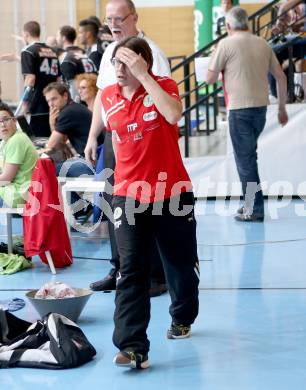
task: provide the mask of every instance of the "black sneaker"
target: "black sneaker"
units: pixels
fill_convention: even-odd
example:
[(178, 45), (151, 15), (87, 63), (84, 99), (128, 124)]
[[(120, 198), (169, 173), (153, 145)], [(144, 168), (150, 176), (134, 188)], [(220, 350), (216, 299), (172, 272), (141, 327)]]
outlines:
[(236, 215), (235, 217), (234, 217), (236, 221), (241, 222), (262, 222), (264, 221), (264, 217), (263, 215), (259, 215), (253, 214), (251, 215), (243, 213), (243, 214)]
[(191, 326), (189, 325), (190, 326), (176, 324), (172, 322), (172, 323), (169, 330), (167, 332), (167, 338), (170, 339), (181, 339), (190, 337), (191, 333)]
[(145, 369), (149, 367), (149, 364), (148, 355), (143, 355), (139, 353), (137, 353), (133, 351), (120, 351), (120, 352), (116, 354), (113, 360), (113, 363), (120, 367), (134, 368), (139, 369)]
[(245, 209), (244, 207), (241, 207), (237, 210), (237, 214), (244, 214), (246, 210)]
[(117, 271), (114, 269), (112, 269), (108, 275), (104, 278), (101, 280), (91, 283), (89, 287), (90, 287), (91, 290), (96, 291), (109, 291), (116, 290), (116, 279)]

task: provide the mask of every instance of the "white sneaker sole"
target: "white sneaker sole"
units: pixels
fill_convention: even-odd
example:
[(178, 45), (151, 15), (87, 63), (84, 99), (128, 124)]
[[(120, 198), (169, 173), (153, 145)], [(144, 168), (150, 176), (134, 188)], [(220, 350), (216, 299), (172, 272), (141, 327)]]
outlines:
[[(138, 369), (138, 366), (137, 368), (135, 363), (134, 365), (135, 362), (125, 363), (127, 364), (121, 364), (116, 361), (116, 355), (113, 360), (113, 362), (116, 366), (124, 368), (127, 368)], [(150, 364), (148, 359), (140, 364), (140, 367), (141, 369), (145, 369), (149, 368)]]
[(169, 339), (180, 339), (189, 338), (191, 335), (191, 331), (190, 331), (184, 335), (178, 336), (171, 335), (169, 338), (167, 334), (167, 337)]

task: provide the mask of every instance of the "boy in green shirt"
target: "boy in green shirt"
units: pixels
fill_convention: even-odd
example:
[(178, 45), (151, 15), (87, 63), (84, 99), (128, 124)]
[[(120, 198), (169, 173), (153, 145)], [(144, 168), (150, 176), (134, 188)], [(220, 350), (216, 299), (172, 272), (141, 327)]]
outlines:
[(4, 142), (0, 159), (0, 165), (1, 169), (0, 178), (0, 207), (16, 207), (25, 203), (27, 193), (32, 177), (32, 172), (36, 164), (38, 157), (37, 152), (33, 144), (26, 134), (16, 129), (16, 120), (10, 108), (5, 104), (0, 101), (0, 137)]

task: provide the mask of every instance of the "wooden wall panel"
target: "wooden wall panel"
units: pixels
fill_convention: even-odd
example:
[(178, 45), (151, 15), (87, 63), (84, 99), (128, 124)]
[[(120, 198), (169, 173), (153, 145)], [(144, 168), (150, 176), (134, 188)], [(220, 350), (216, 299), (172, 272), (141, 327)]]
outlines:
[(59, 28), (64, 25), (69, 25), (73, 23), (70, 16), (69, 7), (69, 0), (53, 0), (50, 2), (46, 1), (47, 6), (46, 7), (45, 28), (45, 32), (46, 36), (52, 35), (56, 35)]
[(94, 0), (76, 0), (76, 15), (77, 25), (79, 21), (88, 17), (96, 14), (96, 1)]
[(138, 9), (139, 21), (138, 26), (163, 49), (168, 56), (189, 54), (193, 52), (193, 7), (164, 7), (160, 8), (142, 8)]

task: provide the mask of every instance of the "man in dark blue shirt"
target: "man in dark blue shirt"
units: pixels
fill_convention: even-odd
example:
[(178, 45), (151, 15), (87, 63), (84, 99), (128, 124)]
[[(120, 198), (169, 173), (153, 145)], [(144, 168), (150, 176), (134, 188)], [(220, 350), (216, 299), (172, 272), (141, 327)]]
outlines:
[(73, 102), (70, 98), (69, 90), (66, 85), (58, 82), (55, 82), (48, 85), (43, 92), (50, 110), (49, 122), (51, 130), (51, 135), (48, 141), (48, 148), (53, 149), (57, 149), (68, 140), (79, 156), (84, 156), (84, 151), (87, 141), (92, 115), (89, 109), (83, 105)]

